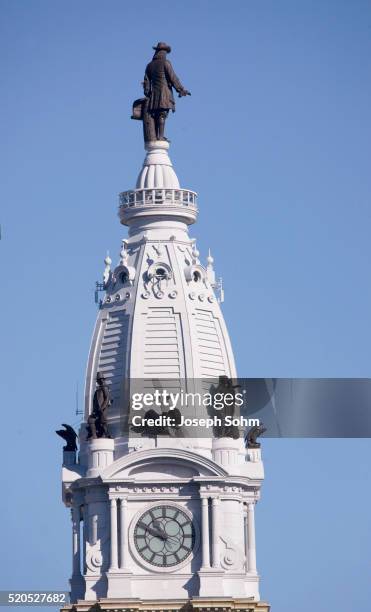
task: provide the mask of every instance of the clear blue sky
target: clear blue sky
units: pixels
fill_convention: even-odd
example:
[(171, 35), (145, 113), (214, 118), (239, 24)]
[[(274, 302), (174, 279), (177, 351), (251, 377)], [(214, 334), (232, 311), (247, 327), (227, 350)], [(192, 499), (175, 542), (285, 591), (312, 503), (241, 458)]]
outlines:
[[(100, 278), (107, 248), (115, 262), (125, 231), (117, 220), (117, 193), (133, 186), (143, 158), (140, 125), (130, 120), (131, 102), (142, 94), (140, 84), (153, 44), (162, 39), (173, 45), (172, 64), (193, 97), (180, 100), (168, 124), (172, 158), (182, 185), (199, 191), (200, 221), (192, 230), (204, 258), (210, 245), (218, 274), (223, 276), (227, 296), (224, 309), (241, 376), (370, 377), (371, 311), (370, 255), (371, 41), (371, 2), (364, 0), (177, 1), (169, 3), (90, 0), (2, 0), (0, 4), (1, 126), (1, 293), (2, 503), (0, 508), (2, 552), (1, 588), (65, 588), (71, 568), (69, 515), (60, 502), (61, 442), (53, 432), (63, 422), (77, 423), (74, 414), (76, 380), (82, 393), (84, 371), (96, 310), (93, 300), (94, 281)], [(259, 567), (262, 575), (262, 596), (272, 602), (272, 612), (318, 612), (366, 609), (370, 596), (370, 440), (267, 440), (264, 445), (267, 479), (257, 514)]]

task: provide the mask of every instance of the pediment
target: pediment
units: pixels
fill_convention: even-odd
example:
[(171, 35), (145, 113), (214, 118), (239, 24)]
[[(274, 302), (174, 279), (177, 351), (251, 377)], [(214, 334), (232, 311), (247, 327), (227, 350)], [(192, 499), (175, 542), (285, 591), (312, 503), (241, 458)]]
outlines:
[(104, 482), (128, 480), (152, 480), (156, 479), (167, 480), (174, 480), (174, 478), (179, 478), (190, 479), (200, 477), (204, 477), (227, 476), (227, 472), (213, 461), (191, 451), (176, 449), (169, 451), (165, 449), (149, 449), (142, 451), (136, 451), (117, 460), (102, 472), (101, 477)]
[(163, 459), (159, 458), (157, 461), (145, 462), (135, 466), (128, 470), (128, 476), (133, 477), (137, 477), (143, 479), (155, 477), (163, 477), (190, 478), (200, 475), (199, 470), (197, 470), (195, 466), (189, 465), (185, 465), (184, 462), (180, 462), (177, 460), (166, 463)]

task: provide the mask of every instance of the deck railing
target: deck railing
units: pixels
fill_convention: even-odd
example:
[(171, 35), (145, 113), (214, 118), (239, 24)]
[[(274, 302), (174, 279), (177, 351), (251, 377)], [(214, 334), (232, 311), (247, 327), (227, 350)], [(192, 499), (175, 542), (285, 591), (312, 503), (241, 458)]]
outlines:
[(161, 206), (165, 205), (174, 206), (182, 206), (191, 208), (197, 210), (197, 193), (189, 190), (181, 189), (138, 189), (122, 192), (119, 197), (120, 199), (120, 207), (124, 209), (132, 207), (152, 206), (157, 205)]

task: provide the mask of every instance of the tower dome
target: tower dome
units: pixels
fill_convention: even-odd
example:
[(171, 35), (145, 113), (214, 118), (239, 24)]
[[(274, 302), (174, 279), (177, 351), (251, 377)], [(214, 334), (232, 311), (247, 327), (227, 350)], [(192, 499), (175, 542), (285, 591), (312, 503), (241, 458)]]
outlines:
[(168, 154), (169, 144), (165, 140), (146, 144), (147, 154), (135, 188), (120, 194), (119, 214), (121, 223), (129, 227), (129, 238), (125, 240), (119, 264), (110, 272), (104, 284), (105, 294), (101, 302), (91, 347), (86, 380), (85, 419), (91, 412), (97, 372), (103, 372), (111, 391), (112, 403), (109, 412), (109, 425), (114, 437), (125, 437), (130, 395), (133, 391), (133, 381), (172, 379), (172, 387), (192, 391), (205, 380), (218, 380), (219, 376), (236, 377), (236, 370), (231, 344), (215, 291), (216, 285), (208, 272), (212, 261), (208, 258), (208, 268), (201, 264), (195, 240), (189, 237), (188, 226), (197, 219), (197, 193), (188, 189), (181, 188)]

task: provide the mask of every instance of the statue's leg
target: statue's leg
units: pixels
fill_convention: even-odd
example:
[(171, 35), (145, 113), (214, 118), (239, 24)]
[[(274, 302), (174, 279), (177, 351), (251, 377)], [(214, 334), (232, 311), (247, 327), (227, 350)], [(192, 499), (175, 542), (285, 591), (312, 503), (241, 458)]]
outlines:
[(109, 433), (107, 421), (105, 419), (101, 421), (101, 429), (102, 437), (109, 438), (111, 437)]
[(152, 115), (145, 110), (143, 113), (143, 123), (144, 141), (147, 142), (156, 140), (156, 136), (155, 121)]
[(88, 420), (88, 421), (91, 432), (91, 438), (96, 439), (97, 437), (96, 425), (95, 418), (92, 418)]
[(157, 118), (157, 134), (158, 140), (167, 140), (164, 136), (165, 124), (168, 112), (169, 111), (163, 110), (158, 113)]
[(152, 116), (153, 116), (154, 125), (155, 137), (156, 140), (159, 140), (159, 113), (158, 111), (154, 111)]

